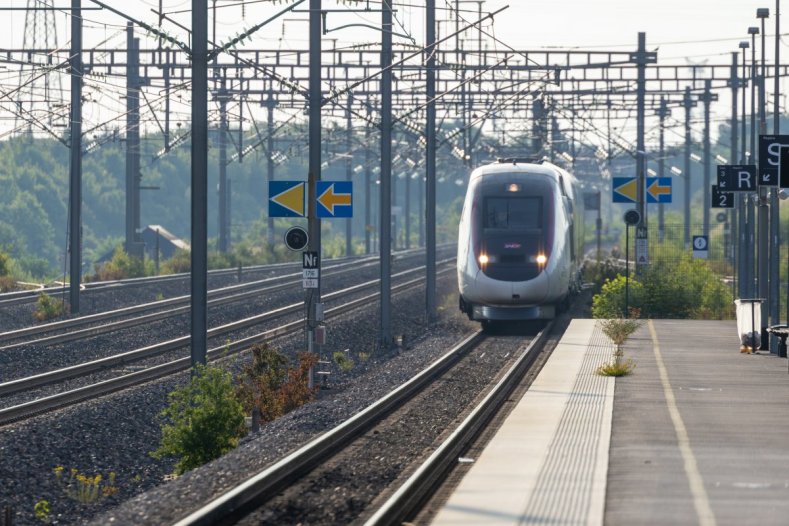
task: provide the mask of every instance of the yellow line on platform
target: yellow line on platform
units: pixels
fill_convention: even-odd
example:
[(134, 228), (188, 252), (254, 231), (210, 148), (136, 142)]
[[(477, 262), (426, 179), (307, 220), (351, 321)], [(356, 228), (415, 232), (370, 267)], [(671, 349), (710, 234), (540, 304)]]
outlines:
[(653, 348), (670, 416), (673, 423), (679, 446), (684, 462), (684, 467), (689, 484), (699, 522), (703, 526), (715, 526), (716, 522), (708, 498), (701, 475), (698, 469), (697, 462), (693, 453), (685, 426), (679, 411), (662, 357), (656, 332), (652, 320), (648, 320), (648, 324), (653, 344)]

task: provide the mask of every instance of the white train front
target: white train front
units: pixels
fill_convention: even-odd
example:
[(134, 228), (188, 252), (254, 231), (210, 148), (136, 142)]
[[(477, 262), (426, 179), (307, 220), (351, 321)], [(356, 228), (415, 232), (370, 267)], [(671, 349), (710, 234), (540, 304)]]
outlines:
[(473, 320), (480, 320), (485, 327), (492, 321), (552, 319), (579, 284), (578, 260), (582, 246), (582, 213), (575, 198), (576, 181), (572, 175), (560, 168), (547, 162), (535, 162), (524, 159), (501, 159), (495, 163), (477, 168), (471, 175), (460, 220), (457, 262), (457, 268), (461, 310)]

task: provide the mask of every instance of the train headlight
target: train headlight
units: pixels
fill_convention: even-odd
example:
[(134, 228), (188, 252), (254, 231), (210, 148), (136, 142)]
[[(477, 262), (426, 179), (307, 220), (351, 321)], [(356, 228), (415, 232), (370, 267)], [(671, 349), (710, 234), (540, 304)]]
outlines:
[(547, 261), (547, 257), (543, 254), (538, 254), (535, 259), (538, 265), (543, 266)]
[(485, 254), (481, 254), (478, 259), (480, 265), (485, 266), (489, 261), (489, 259), (487, 255)]

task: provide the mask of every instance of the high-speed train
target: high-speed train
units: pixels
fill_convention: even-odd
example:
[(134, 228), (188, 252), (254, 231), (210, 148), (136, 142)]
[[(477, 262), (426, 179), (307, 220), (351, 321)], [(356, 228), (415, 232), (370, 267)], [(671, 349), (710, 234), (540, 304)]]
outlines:
[(459, 225), (457, 264), (460, 309), (471, 319), (481, 321), (484, 329), (497, 321), (552, 319), (580, 285), (580, 259), (582, 255), (583, 211), (576, 197), (577, 181), (570, 173), (548, 162), (516, 158), (504, 159), (475, 169), (471, 174)]

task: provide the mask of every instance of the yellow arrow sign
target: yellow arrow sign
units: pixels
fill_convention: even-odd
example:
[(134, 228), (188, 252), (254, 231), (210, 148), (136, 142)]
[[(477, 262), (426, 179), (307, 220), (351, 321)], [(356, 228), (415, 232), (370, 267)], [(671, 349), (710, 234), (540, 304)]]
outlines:
[(648, 187), (647, 190), (652, 197), (657, 201), (659, 200), (659, 196), (666, 194), (671, 194), (671, 186), (660, 186), (659, 180), (655, 179)]
[(637, 180), (638, 179), (634, 178), (619, 186), (614, 188), (614, 192), (618, 193), (626, 197), (635, 203), (637, 199)]
[(304, 205), (305, 201), (305, 183), (300, 183), (270, 198), (274, 202), (300, 216), (305, 216), (305, 209)]
[(348, 193), (334, 193), (334, 186), (332, 183), (318, 198), (318, 202), (329, 211), (333, 215), (335, 214), (334, 207), (337, 206), (349, 206), (352, 202), (352, 195)]

